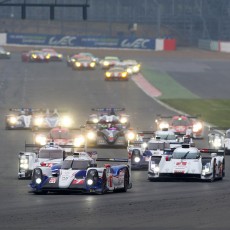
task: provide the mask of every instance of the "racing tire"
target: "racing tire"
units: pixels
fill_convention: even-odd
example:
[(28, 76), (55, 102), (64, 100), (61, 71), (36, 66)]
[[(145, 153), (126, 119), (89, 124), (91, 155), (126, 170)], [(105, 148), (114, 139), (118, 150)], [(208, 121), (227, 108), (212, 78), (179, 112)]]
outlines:
[(127, 169), (125, 170), (124, 179), (124, 187), (120, 190), (123, 192), (127, 192), (129, 184), (129, 173)]
[(212, 176), (213, 177), (208, 180), (210, 182), (214, 182), (214, 181), (216, 177), (216, 160), (214, 160), (213, 169)]
[(104, 195), (107, 191), (106, 184), (107, 180), (105, 171), (103, 172), (102, 181), (102, 188), (101, 192), (96, 193), (99, 195)]

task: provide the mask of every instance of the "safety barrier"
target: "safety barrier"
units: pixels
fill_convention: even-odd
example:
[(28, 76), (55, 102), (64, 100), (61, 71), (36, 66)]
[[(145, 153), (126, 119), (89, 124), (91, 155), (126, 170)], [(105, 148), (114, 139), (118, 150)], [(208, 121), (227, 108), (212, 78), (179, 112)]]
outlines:
[(230, 53), (230, 40), (229, 42), (227, 41), (220, 41), (206, 40), (200, 39), (198, 43), (198, 47), (201, 49), (204, 49), (214, 51)]
[(2, 45), (7, 44), (5, 45), (11, 44), (22, 45), (45, 46), (72, 47), (76, 47), (99, 48), (110, 48), (133, 49), (138, 49), (159, 50), (176, 50), (176, 39), (158, 39), (148, 38), (126, 37), (117, 37), (95, 36), (83, 36), (61, 35), (57, 35), (35, 34), (22, 34), (8, 33), (6, 34), (0, 34), (0, 44)]

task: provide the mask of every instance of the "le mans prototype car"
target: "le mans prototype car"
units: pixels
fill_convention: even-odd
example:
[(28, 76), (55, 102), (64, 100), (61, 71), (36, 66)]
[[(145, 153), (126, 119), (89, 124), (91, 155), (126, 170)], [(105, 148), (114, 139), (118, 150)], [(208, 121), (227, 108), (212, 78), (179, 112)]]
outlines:
[(65, 152), (63, 148), (56, 144), (52, 142), (51, 142), (46, 145), (42, 146), (34, 144), (26, 144), (25, 146), (26, 150), (28, 148), (36, 148), (36, 151), (33, 152), (31, 151), (20, 152), (18, 156), (19, 161), (18, 162), (18, 179), (30, 179), (32, 175), (33, 169), (39, 166), (46, 167), (50, 167), (54, 165), (62, 163), (65, 157)]
[(203, 138), (204, 134), (204, 127), (203, 122), (199, 121), (197, 116), (179, 115), (170, 116), (166, 116), (158, 115), (158, 117), (155, 121), (157, 125), (157, 129), (167, 128), (171, 129), (178, 135), (189, 135), (194, 138)]
[[(173, 179), (171, 178), (196, 179), (213, 182), (216, 179), (222, 179), (225, 175), (225, 154), (224, 150), (204, 149), (200, 150), (187, 144), (183, 144), (182, 147), (179, 147), (174, 150), (171, 155), (169, 154), (152, 155), (149, 161), (148, 172), (148, 179), (151, 181), (164, 178)], [(210, 155), (201, 155), (205, 153), (210, 153)]]
[(13, 108), (9, 109), (10, 113), (5, 116), (5, 127), (7, 130), (20, 129), (31, 129), (33, 120), (33, 117), (35, 114), (40, 112), (40, 109), (22, 108), (20, 109), (16, 108)]
[(117, 146), (123, 147), (127, 147), (128, 141), (135, 137), (134, 131), (130, 129), (129, 115), (122, 113), (125, 109), (123, 108), (94, 108), (93, 111), (98, 113), (91, 114), (86, 122), (85, 131), (84, 129), (87, 145), (91, 146), (96, 146), (119, 147)]
[[(86, 193), (103, 194), (110, 191), (121, 191), (125, 192), (132, 187), (131, 178), (131, 172), (130, 168), (128, 164), (128, 159), (106, 158), (97, 158), (97, 152), (77, 152), (70, 156), (66, 157), (61, 165), (55, 165), (52, 167), (43, 167), (41, 166), (34, 169), (33, 172), (32, 180), (30, 184), (33, 193), (38, 194), (45, 194), (49, 192), (77, 192)], [(100, 161), (125, 163), (127, 164), (119, 164), (115, 165), (107, 164), (99, 168), (96, 163)]]

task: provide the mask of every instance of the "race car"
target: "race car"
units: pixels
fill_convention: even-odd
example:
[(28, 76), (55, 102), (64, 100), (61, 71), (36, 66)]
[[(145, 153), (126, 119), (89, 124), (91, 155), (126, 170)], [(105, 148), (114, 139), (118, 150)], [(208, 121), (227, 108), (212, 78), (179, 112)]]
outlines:
[(127, 147), (128, 141), (135, 137), (135, 133), (130, 127), (129, 115), (122, 113), (117, 113), (124, 111), (124, 108), (95, 108), (91, 110), (99, 113), (100, 114), (95, 113), (90, 115), (86, 123), (84, 131), (86, 139), (88, 145), (97, 146), (106, 146), (111, 147), (120, 146)]
[(115, 66), (116, 65), (120, 63), (120, 59), (118, 57), (112, 56), (107, 56), (105, 57), (99, 62), (102, 69), (108, 69)]
[[(131, 172), (128, 159), (110, 158), (97, 158), (97, 154), (93, 153), (80, 152), (76, 152), (73, 156), (67, 156), (61, 166), (49, 168), (45, 167), (38, 167), (33, 170), (33, 176), (30, 185), (33, 193), (38, 194), (46, 194), (49, 192), (79, 192), (84, 193), (103, 194), (109, 192), (121, 191), (125, 192), (132, 187), (131, 178)], [(125, 163), (127, 164), (119, 164), (115, 165), (107, 164), (99, 168), (96, 163), (100, 161)]]
[(33, 171), (36, 167), (41, 166), (47, 168), (57, 164), (61, 164), (63, 161), (65, 157), (65, 152), (63, 148), (56, 144), (52, 142), (49, 143), (41, 147), (40, 145), (32, 144), (25, 144), (25, 149), (32, 148), (38, 148), (38, 152), (37, 150), (33, 152), (33, 151), (20, 152), (18, 155), (18, 179), (31, 179), (32, 173)]
[(136, 61), (137, 60), (130, 59), (126, 59), (122, 61), (119, 65), (123, 66), (127, 69), (126, 70), (130, 76), (131, 75), (136, 74), (140, 72), (141, 64)]
[[(150, 157), (148, 168), (148, 180), (153, 181), (158, 180), (164, 178), (172, 179), (178, 178), (189, 179), (195, 179), (212, 182), (216, 179), (222, 179), (225, 175), (225, 155), (224, 150), (204, 149), (200, 150), (187, 144), (183, 144), (182, 146), (177, 148), (173, 151), (171, 155), (165, 154), (154, 155)], [(209, 155), (202, 155), (202, 153), (212, 153)]]
[(169, 150), (171, 150), (170, 144), (168, 141), (153, 137), (148, 140), (149, 141), (144, 141), (140, 140), (132, 142), (128, 147), (127, 149), (128, 151), (129, 157), (131, 160), (131, 165), (132, 169), (138, 169), (147, 168), (149, 163), (149, 159), (154, 155), (160, 155), (164, 154), (164, 151)]
[(122, 67), (118, 67), (116, 66), (111, 68), (105, 72), (105, 77), (103, 78), (107, 81), (115, 80), (119, 80), (128, 81), (129, 80), (129, 76), (127, 71), (126, 68)]
[(167, 128), (171, 129), (178, 135), (189, 135), (194, 138), (203, 138), (204, 136), (204, 125), (202, 121), (198, 120), (198, 116), (178, 115), (170, 116), (166, 116), (158, 115), (158, 117), (155, 121), (157, 125), (157, 129)]
[(22, 62), (33, 62), (48, 63), (50, 60), (50, 55), (48, 54), (46, 54), (40, 50), (30, 50), (32, 51), (24, 52), (21, 54), (21, 58)]
[[(48, 143), (53, 142), (56, 144), (61, 145), (66, 145), (68, 146), (75, 145), (76, 147), (79, 147), (79, 144), (76, 145), (77, 142), (78, 144), (79, 142), (80, 134), (81, 133), (76, 131), (81, 129), (71, 129), (63, 127), (54, 127), (56, 128), (52, 128), (48, 133), (40, 132), (34, 134), (34, 143), (39, 145), (44, 145)], [(63, 149), (67, 152), (71, 152), (72, 148), (71, 147), (67, 147)], [(81, 146), (82, 144), (81, 142), (80, 144)]]
[(5, 129), (9, 130), (18, 129), (31, 129), (32, 125), (33, 117), (37, 113), (39, 113), (40, 109), (22, 108), (20, 109), (16, 108), (13, 108), (9, 109), (10, 113), (5, 116)]
[(55, 50), (51, 48), (45, 48), (40, 51), (46, 56), (49, 57), (49, 61), (62, 61), (63, 59), (63, 55), (60, 53), (59, 53)]
[(11, 54), (8, 50), (7, 52), (3, 47), (0, 47), (0, 59), (10, 59), (11, 58)]
[(75, 70), (86, 70), (86, 69), (90, 70), (94, 70), (96, 66), (96, 62), (91, 59), (92, 58), (86, 57), (80, 57), (82, 58), (78, 58), (72, 65), (72, 69)]
[(224, 135), (218, 132), (214, 131), (213, 131), (208, 134), (208, 138), (209, 148), (216, 149), (224, 149), (225, 145)]
[(56, 127), (67, 127), (69, 128), (73, 126), (74, 122), (73, 118), (69, 115), (65, 111), (56, 109), (45, 109), (47, 110), (42, 110), (42, 112), (38, 113), (34, 116), (33, 117), (32, 129), (34, 130), (45, 129), (50, 129)]

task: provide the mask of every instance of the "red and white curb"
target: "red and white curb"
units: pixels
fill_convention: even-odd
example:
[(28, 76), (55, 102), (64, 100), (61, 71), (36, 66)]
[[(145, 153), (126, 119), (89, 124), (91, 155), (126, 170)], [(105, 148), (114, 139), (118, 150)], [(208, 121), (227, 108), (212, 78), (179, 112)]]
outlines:
[(163, 94), (160, 91), (151, 84), (140, 74), (140, 73), (132, 77), (132, 80), (136, 83), (138, 87), (144, 91), (148, 96), (152, 97), (152, 98), (161, 96)]

